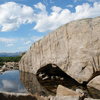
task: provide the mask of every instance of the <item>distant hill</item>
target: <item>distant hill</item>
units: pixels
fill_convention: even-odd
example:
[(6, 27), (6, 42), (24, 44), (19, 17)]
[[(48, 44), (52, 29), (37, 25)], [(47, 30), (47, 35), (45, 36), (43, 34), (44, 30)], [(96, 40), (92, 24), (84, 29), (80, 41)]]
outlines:
[(22, 54), (22, 52), (11, 53), (7, 53), (3, 52), (4, 53), (0, 53), (0, 57), (13, 57), (18, 56)]

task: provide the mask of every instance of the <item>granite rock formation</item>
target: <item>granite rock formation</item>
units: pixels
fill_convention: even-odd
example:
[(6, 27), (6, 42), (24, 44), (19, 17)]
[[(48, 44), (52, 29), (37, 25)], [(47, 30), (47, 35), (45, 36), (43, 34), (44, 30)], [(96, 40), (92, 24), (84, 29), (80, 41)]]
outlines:
[(30, 94), (16, 93), (2, 92), (0, 92), (0, 100), (36, 100), (38, 99), (34, 96), (33, 96)]
[(95, 70), (95, 72), (99, 70), (100, 60), (100, 21), (100, 17), (95, 18), (85, 19), (84, 19), (71, 22), (57, 29), (46, 36), (42, 39), (34, 43), (22, 58), (19, 63), (19, 69), (22, 71), (28, 72), (36, 74), (40, 69), (49, 64), (55, 64), (63, 71), (72, 77), (76, 80), (81, 83), (90, 80), (94, 72)]
[(97, 76), (90, 81), (87, 85), (89, 93), (90, 93), (93, 98), (98, 98), (96, 97), (100, 98), (100, 75), (98, 76)]

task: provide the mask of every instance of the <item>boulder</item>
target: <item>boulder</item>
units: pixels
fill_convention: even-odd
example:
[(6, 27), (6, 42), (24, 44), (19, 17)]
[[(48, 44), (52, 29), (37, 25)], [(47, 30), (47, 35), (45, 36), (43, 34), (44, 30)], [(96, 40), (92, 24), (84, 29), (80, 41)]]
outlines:
[(0, 92), (0, 100), (49, 100), (48, 97), (38, 96), (40, 95), (36, 94), (33, 95), (29, 93), (25, 94), (27, 93), (16, 93), (4, 92)]
[(97, 76), (90, 81), (87, 85), (87, 86), (92, 87), (98, 90), (100, 90), (100, 75), (98, 76)]
[(16, 69), (17, 71), (18, 67), (18, 62), (6, 62), (4, 63), (7, 68), (10, 69)]
[(61, 85), (58, 85), (57, 92), (56, 91), (58, 97), (59, 96), (77, 96), (81, 97), (84, 96), (84, 93), (77, 92), (67, 88)]
[(100, 75), (96, 77), (91, 80), (87, 85), (89, 92), (92, 96), (94, 98), (100, 98)]
[(50, 100), (80, 100), (79, 96), (52, 96), (51, 95)]
[(36, 100), (38, 99), (34, 96), (33, 96), (30, 94), (16, 93), (2, 92), (0, 92), (0, 100)]
[[(26, 53), (24, 54), (19, 63), (19, 69), (23, 71), (32, 73), (37, 74), (38, 70), (49, 64), (55, 64), (63, 71), (67, 74), (69, 75), (79, 82), (82, 83), (85, 81), (88, 81), (92, 76), (94, 72), (93, 65), (95, 61), (96, 65), (100, 62), (100, 58), (99, 60), (100, 54), (100, 17), (96, 17), (98, 18), (93, 18), (83, 19), (71, 22), (63, 26), (62, 26), (49, 34), (42, 39), (34, 43)], [(97, 70), (95, 67), (95, 71), (97, 71)]]

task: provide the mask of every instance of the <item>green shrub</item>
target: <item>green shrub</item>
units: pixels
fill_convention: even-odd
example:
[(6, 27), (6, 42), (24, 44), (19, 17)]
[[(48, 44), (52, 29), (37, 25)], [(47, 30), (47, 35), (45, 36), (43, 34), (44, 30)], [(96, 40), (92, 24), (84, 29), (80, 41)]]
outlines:
[(21, 58), (21, 56), (18, 56), (14, 57), (0, 57), (0, 63), (2, 64), (4, 62), (19, 62)]

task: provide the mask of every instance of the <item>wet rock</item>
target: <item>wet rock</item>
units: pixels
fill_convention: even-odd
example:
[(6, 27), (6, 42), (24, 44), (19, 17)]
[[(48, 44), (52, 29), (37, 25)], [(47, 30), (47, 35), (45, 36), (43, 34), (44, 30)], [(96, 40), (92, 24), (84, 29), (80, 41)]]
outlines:
[(78, 89), (76, 89), (76, 93), (81, 94), (79, 95), (84, 96), (85, 95), (83, 91), (84, 90)]
[(12, 93), (4, 92), (0, 92), (0, 100), (39, 100), (34, 96), (33, 96), (30, 94), (16, 93)]
[(79, 92), (74, 91), (65, 87), (61, 85), (59, 85), (57, 89), (57, 96), (77, 96), (81, 97), (85, 95)]
[(9, 69), (13, 69), (17, 70), (19, 67), (18, 62), (5, 62), (4, 65)]
[(7, 70), (7, 69), (6, 65), (3, 65), (1, 69), (3, 72)]
[(4, 73), (3, 72), (3, 70), (0, 70), (0, 74)]
[(94, 98), (100, 98), (100, 75), (96, 77), (91, 80), (87, 85), (89, 92), (92, 96)]
[(48, 97), (40, 96), (39, 94), (35, 94), (33, 95), (29, 93), (28, 94), (22, 93), (16, 93), (4, 92), (0, 92), (0, 100), (49, 100)]
[(8, 70), (18, 70), (19, 69), (18, 64), (18, 62), (4, 62), (4, 64), (1, 68), (0, 66), (0, 73), (2, 73)]

